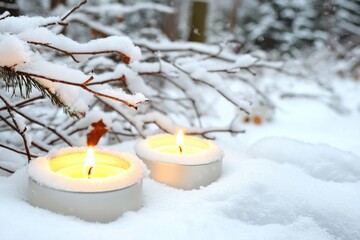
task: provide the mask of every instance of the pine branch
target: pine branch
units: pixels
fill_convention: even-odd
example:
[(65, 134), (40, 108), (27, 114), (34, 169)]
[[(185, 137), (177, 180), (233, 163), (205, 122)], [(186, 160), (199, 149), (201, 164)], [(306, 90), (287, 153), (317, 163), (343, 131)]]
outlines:
[(0, 76), (5, 82), (5, 88), (9, 93), (12, 89), (12, 98), (16, 93), (17, 88), (20, 93), (20, 97), (25, 99), (29, 98), (33, 88), (39, 90), (43, 97), (49, 98), (52, 104), (62, 108), (64, 112), (72, 117), (79, 118), (82, 114), (82, 113), (74, 111), (68, 106), (64, 103), (56, 93), (52, 93), (48, 88), (42, 85), (31, 77), (25, 74), (22, 74), (16, 71), (9, 67), (0, 67)]

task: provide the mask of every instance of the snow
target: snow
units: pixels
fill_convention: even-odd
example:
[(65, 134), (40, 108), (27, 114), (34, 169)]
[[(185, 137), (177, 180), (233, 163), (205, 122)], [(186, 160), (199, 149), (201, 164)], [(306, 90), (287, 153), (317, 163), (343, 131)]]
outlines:
[[(360, 180), (360, 158), (355, 155), (348, 152), (337, 150), (329, 146), (322, 144), (310, 144), (295, 140), (290, 140), (286, 138), (273, 137), (269, 137), (261, 140), (251, 147), (248, 151), (248, 155), (254, 158), (267, 158), (279, 163), (286, 164), (290, 164), (296, 166), (315, 178), (321, 179), (325, 181), (346, 182), (356, 182)], [(302, 154), (298, 155), (293, 154), (290, 158), (288, 152), (302, 152)]]
[[(130, 57), (131, 61), (135, 61), (139, 59), (141, 55), (140, 47), (135, 47), (130, 38), (123, 36), (111, 36), (106, 38), (96, 39), (90, 41), (86, 43), (79, 43), (63, 35), (58, 35), (45, 28), (38, 28), (34, 29), (30, 29), (22, 32), (19, 35), (20, 38), (27, 41), (38, 42), (50, 45), (68, 52), (87, 52), (116, 51), (120, 52)], [(80, 58), (79, 54), (74, 54), (75, 58)]]
[[(94, 95), (89, 92), (96, 90), (101, 93), (110, 95), (105, 97), (111, 97), (126, 101), (135, 106), (139, 103), (144, 102), (147, 100), (142, 93), (135, 93), (138, 91), (133, 91), (133, 94), (127, 94), (120, 89), (112, 89), (107, 85), (84, 89), (84, 86), (79, 86), (79, 84), (84, 83), (89, 77), (79, 70), (74, 69), (64, 64), (56, 63), (51, 59), (47, 59), (41, 51), (35, 51), (29, 47), (40, 46), (48, 50), (52, 49), (66, 55), (70, 55), (75, 61), (84, 61), (93, 55), (110, 53), (123, 54), (130, 59), (129, 62), (137, 61), (141, 55), (140, 48), (134, 45), (130, 38), (123, 36), (111, 36), (106, 38), (96, 39), (90, 41), (86, 43), (79, 43), (63, 35), (54, 33), (48, 29), (41, 26), (51, 23), (59, 21), (59, 17), (50, 17), (46, 18), (38, 17), (8, 17), (0, 21), (0, 66), (10, 67), (21, 74), (29, 74), (50, 92), (57, 95), (65, 106), (72, 112), (84, 113), (89, 109), (88, 105)], [(130, 90), (146, 90), (147, 89), (142, 79), (129, 69), (127, 75), (133, 76), (134, 81), (128, 84)], [(77, 87), (71, 86), (78, 83)]]
[(235, 66), (240, 67), (248, 67), (252, 65), (260, 59), (256, 58), (253, 56), (249, 54), (244, 54), (246, 55), (243, 55), (237, 58), (236, 61)]
[[(108, 93), (115, 97), (121, 97), (134, 104), (147, 99), (140, 92), (150, 96), (163, 93), (154, 91), (139, 74), (143, 72), (157, 72), (161, 69), (167, 77), (171, 76), (185, 93), (196, 97), (200, 110), (209, 116), (208, 122), (224, 123), (239, 112), (215, 98), (202, 86), (211, 85), (237, 105), (246, 106), (250, 113), (271, 121), (256, 125), (251, 122), (245, 125), (240, 118), (234, 122), (247, 130), (246, 134), (234, 137), (229, 134), (219, 135), (215, 142), (224, 152), (222, 177), (212, 184), (198, 190), (186, 191), (175, 189), (145, 178), (143, 182), (144, 196), (144, 207), (136, 212), (129, 212), (110, 224), (89, 223), (70, 216), (65, 216), (31, 206), (26, 202), (27, 184), (26, 158), (0, 147), (0, 165), (16, 171), (12, 176), (0, 176), (0, 239), (120, 239), (300, 239), (317, 239), (336, 240), (360, 239), (359, 221), (360, 217), (360, 130), (359, 123), (360, 111), (359, 84), (353, 80), (341, 79), (335, 74), (335, 70), (347, 71), (348, 63), (343, 66), (331, 64), (342, 59), (329, 59), (320, 53), (308, 59), (298, 59), (304, 63), (295, 74), (304, 70), (314, 73), (294, 77), (265, 72), (252, 82), (274, 103), (276, 111), (269, 111), (262, 105), (251, 105), (241, 98), (247, 94), (252, 97), (248, 90), (209, 70), (222, 69), (225, 65), (211, 63), (213, 68), (203, 59), (189, 58), (184, 57), (175, 63), (187, 73), (180, 71), (164, 60), (153, 63), (133, 63), (128, 66), (117, 66), (114, 72), (101, 74), (95, 77), (92, 83), (125, 76), (128, 89), (136, 95), (127, 95), (122, 91), (110, 89), (108, 85), (88, 85), (94, 90)], [(133, 60), (140, 59), (140, 50), (127, 37), (111, 37), (80, 44), (39, 26), (60, 20), (56, 18), (26, 17), (18, 18), (8, 17), (0, 22), (0, 66), (15, 66), (15, 70), (24, 70), (75, 83), (82, 83), (90, 77), (67, 66), (47, 61), (39, 56), (38, 52), (30, 51), (25, 41), (37, 41), (69, 51), (110, 50), (122, 51)], [(68, 133), (85, 126), (101, 117), (109, 128), (116, 124), (120, 130), (129, 129), (139, 135), (153, 134), (155, 129), (144, 123), (151, 120), (172, 133), (177, 125), (164, 114), (156, 112), (148, 112), (136, 115), (134, 111), (107, 99), (99, 99), (110, 104), (115, 111), (103, 113), (94, 107), (83, 119), (67, 130), (57, 129)], [(134, 41), (150, 51), (155, 49), (165, 52), (181, 50), (208, 55), (214, 55), (233, 63), (233, 68), (246, 67), (252, 64), (284, 69), (285, 72), (294, 70), (280, 62), (257, 61), (256, 55), (237, 55), (221, 50), (217, 45), (181, 42), (152, 42), (143, 39)], [(35, 79), (60, 95), (65, 102), (78, 110), (87, 111), (91, 95), (80, 89), (69, 88), (40, 78)], [(69, 19), (83, 21), (91, 26), (100, 26), (106, 33), (121, 35), (121, 31), (89, 19), (78, 12)], [(135, 141), (107, 146), (113, 150), (134, 153)], [(97, 58), (87, 65), (89, 72), (95, 64), (115, 66), (113, 61)], [(284, 98), (279, 95), (285, 93), (297, 95), (314, 95), (318, 98)], [(57, 180), (46, 175), (42, 181), (59, 186)], [(254, 38), (258, 38), (263, 28), (254, 26)], [(84, 138), (76, 139), (72, 135), (71, 140), (79, 145), (85, 143)], [(15, 139), (1, 139), (2, 143), (21, 143)], [(77, 54), (76, 60), (88, 59), (88, 54)], [(38, 141), (39, 145), (51, 149), (48, 141)], [(46, 167), (46, 158), (38, 160), (41, 167)], [(198, 84), (192, 84), (187, 75), (194, 77)], [(117, 121), (116, 117), (124, 117), (128, 122)], [(63, 120), (56, 113), (53, 121)], [(214, 103), (208, 109), (206, 102)], [(68, 126), (73, 120), (64, 120)], [(41, 135), (43, 131), (39, 130), (34, 134)], [(40, 168), (40, 176), (46, 170)], [(220, 111), (214, 110), (215, 103)], [(20, 124), (23, 129), (26, 121)], [(94, 11), (101, 12), (95, 6)], [(169, 91), (168, 96), (175, 94)]]
[(174, 13), (174, 12), (173, 8), (163, 5), (159, 4), (142, 2), (138, 2), (137, 4), (131, 6), (127, 5), (119, 4), (103, 4), (96, 6), (87, 6), (82, 9), (84, 10), (82, 11), (100, 15), (105, 15), (116, 16), (118, 17), (127, 14), (139, 11), (140, 10), (155, 10), (159, 12), (170, 13)]
[[(272, 97), (278, 109), (274, 114), (271, 122), (265, 122), (261, 125), (246, 124), (247, 133), (239, 136), (219, 135), (215, 143), (224, 150), (222, 177), (211, 185), (198, 190), (187, 191), (171, 188), (147, 178), (143, 180), (144, 200), (144, 207), (136, 212), (129, 212), (115, 221), (107, 224), (89, 223), (70, 216), (65, 216), (42, 209), (33, 207), (26, 202), (27, 185), (25, 168), (18, 169), (26, 163), (19, 160), (12, 162), (14, 166), (2, 165), (18, 171), (9, 177), (0, 177), (0, 224), (4, 230), (0, 232), (0, 239), (40, 239), (116, 239), (120, 237), (126, 239), (288, 239), (311, 240), (316, 239), (333, 240), (359, 239), (360, 199), (360, 145), (357, 140), (360, 136), (358, 121), (360, 114), (356, 108), (360, 102), (358, 94), (359, 88), (351, 82), (343, 81), (333, 87), (344, 97), (345, 105), (353, 111), (346, 115), (340, 115), (323, 103), (309, 99), (280, 99)], [(269, 91), (274, 94), (275, 90), (293, 84), (291, 78), (282, 79), (271, 75), (270, 79), (277, 79), (274, 86), (267, 86)], [(135, 141), (110, 146), (112, 150), (134, 153)], [(309, 92), (308, 83), (298, 82), (295, 89), (298, 93)], [(0, 155), (2, 163), (15, 158), (16, 154), (2, 154), (7, 150), (2, 150)], [(86, 126), (90, 120), (97, 120), (95, 112), (76, 127)], [(223, 108), (222, 115), (230, 114), (230, 110)], [(116, 109), (123, 111), (128, 110), (120, 106)], [(111, 121), (113, 116), (104, 116)], [(322, 94), (314, 90), (313, 94)], [(159, 119), (157, 115), (151, 119)]]
[(227, 99), (232, 103), (238, 107), (244, 109), (244, 111), (249, 112), (250, 106), (251, 105), (248, 101), (238, 97), (231, 91), (227, 85), (219, 75), (215, 73), (210, 73), (203, 68), (198, 68), (191, 73), (191, 77), (196, 80), (211, 86)]
[[(147, 86), (142, 78), (135, 72), (131, 69), (126, 66), (122, 65), (118, 65), (112, 72), (109, 72), (98, 75), (95, 82), (100, 82), (105, 80), (122, 78), (120, 77), (125, 76), (126, 85), (132, 93), (133, 92), (140, 92), (148, 96), (154, 95), (154, 90)], [(140, 64), (135, 64), (138, 65), (142, 65)]]
[[(1, 148), (0, 151), (0, 166), (1, 166), (12, 171), (16, 171), (16, 170), (24, 167), (27, 163), (23, 157), (23, 159), (18, 157), (18, 153), (17, 155), (15, 152), (8, 150), (4, 148)], [(8, 175), (8, 173), (0, 169), (0, 176), (4, 175)]]
[[(121, 89), (112, 89), (108, 88), (110, 89), (104, 89), (99, 91), (100, 93), (105, 94), (108, 96), (110, 96), (122, 99), (123, 100), (134, 106), (136, 106), (141, 103), (146, 102), (148, 99), (141, 93), (136, 93), (132, 95), (127, 94)], [(104, 97), (99, 97), (102, 98)]]
[(15, 34), (20, 33), (26, 30), (33, 29), (40, 27), (49, 23), (57, 22), (60, 21), (60, 17), (45, 17), (47, 18), (36, 16), (37, 17), (21, 16), (19, 17), (8, 17), (0, 21), (0, 32), (7, 33)]
[(1, 14), (0, 15), (0, 19), (3, 19), (11, 15), (10, 14), (8, 11), (6, 11)]
[(22, 41), (16, 37), (12, 35), (6, 34), (0, 34), (0, 66), (3, 66), (12, 67), (16, 65), (19, 65), (24, 63), (29, 62), (31, 55), (32, 54), (30, 49), (25, 42)]
[[(245, 239), (356, 239), (360, 236), (358, 225), (360, 214), (358, 203), (360, 196), (360, 182), (343, 180), (339, 182), (338, 176), (348, 174), (347, 170), (340, 167), (337, 175), (328, 175), (325, 180), (321, 175), (316, 177), (301, 168), (301, 162), (294, 164), (292, 158), (305, 159), (310, 155), (303, 148), (309, 148), (314, 155), (322, 156), (335, 165), (343, 165), (331, 156), (335, 154), (344, 158), (360, 161), (360, 159), (352, 154), (329, 147), (318, 149), (316, 145), (307, 144), (283, 138), (285, 139), (266, 139), (252, 146), (248, 152), (265, 152), (272, 149), (269, 157), (254, 157), (236, 149), (232, 149), (225, 142), (219, 141), (220, 146), (225, 149), (223, 176), (216, 182), (199, 190), (186, 191), (174, 189), (149, 179), (144, 179), (144, 207), (136, 212), (129, 212), (112, 223), (106, 224), (88, 223), (74, 217), (64, 216), (31, 206), (25, 201), (26, 189), (26, 171), (22, 168), (10, 177), (0, 177), (1, 203), (0, 208), (2, 231), (0, 235), (4, 239), (22, 239), (24, 235), (29, 239), (102, 239), (115, 239), (119, 238), (132, 239), (230, 239), (238, 238)], [(129, 142), (112, 148), (131, 151), (135, 142)], [(285, 152), (279, 144), (294, 146)], [(282, 155), (281, 161), (290, 161), (290, 163), (279, 162), (275, 157)], [(359, 166), (354, 162), (354, 166)]]

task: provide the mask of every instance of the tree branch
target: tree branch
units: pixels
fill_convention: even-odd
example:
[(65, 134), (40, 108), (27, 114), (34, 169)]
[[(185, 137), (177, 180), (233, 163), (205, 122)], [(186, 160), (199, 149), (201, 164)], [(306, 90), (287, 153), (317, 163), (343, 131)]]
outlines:
[[(14, 148), (4, 145), (0, 143), (0, 147), (7, 149), (14, 152), (19, 153), (17, 154), (27, 155), (27, 153), (23, 151), (18, 150)], [(35, 158), (39, 157), (37, 155), (31, 154), (30, 155), (31, 157)]]
[(61, 21), (49, 23), (42, 26), (40, 27), (47, 27), (52, 26), (58, 24), (58, 25), (67, 26), (68, 24), (69, 23), (65, 23), (64, 20), (66, 20), (69, 16), (83, 5), (87, 3), (87, 0), (83, 0), (83, 1), (78, 4), (78, 5), (74, 7), (59, 20)]
[(19, 127), (17, 121), (14, 116), (12, 112), (12, 111), (16, 110), (0, 95), (0, 99), (3, 101), (7, 108), (9, 114), (13, 122), (15, 128), (18, 133), (21, 137), (23, 141), (24, 145), (24, 146), (28, 160), (29, 163), (31, 160), (31, 155), (30, 153), (28, 144), (27, 139), (25, 133), (27, 129), (26, 126), (22, 131)]
[(88, 80), (84, 81), (84, 83), (75, 83), (57, 79), (52, 78), (37, 74), (21, 71), (16, 71), (16, 73), (27, 76), (28, 77), (34, 78), (39, 78), (52, 82), (79, 87), (91, 93), (96, 96), (101, 97), (107, 98), (112, 100), (120, 102), (124, 104), (137, 110), (137, 105), (143, 103), (145, 102), (138, 102), (134, 105), (122, 99), (112, 96), (98, 92), (87, 87), (87, 85), (83, 84), (93, 79), (92, 75)]

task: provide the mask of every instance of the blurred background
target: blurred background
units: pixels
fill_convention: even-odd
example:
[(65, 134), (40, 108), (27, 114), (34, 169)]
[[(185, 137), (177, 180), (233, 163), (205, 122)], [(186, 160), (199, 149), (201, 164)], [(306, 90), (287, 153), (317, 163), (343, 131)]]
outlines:
[[(173, 40), (185, 40), (212, 43), (223, 43), (232, 44), (235, 51), (246, 52), (256, 49), (263, 49), (272, 53), (282, 55), (297, 56), (302, 52), (311, 51), (315, 48), (328, 48), (337, 53), (342, 57), (347, 57), (351, 51), (355, 50), (360, 42), (360, 0), (301, 0), (297, 1), (289, 0), (224, 0), (220, 1), (212, 0), (205, 1), (187, 0), (160, 0), (156, 1), (136, 0), (103, 0), (99, 1), (89, 0), (87, 5), (99, 6), (117, 3), (127, 6), (139, 5), (137, 10), (131, 9), (124, 10), (123, 15), (116, 18), (119, 23), (119, 28), (123, 33), (132, 37), (144, 36), (149, 39), (166, 38)], [(49, 15), (62, 14), (64, 10), (80, 2), (76, 0), (1, 0), (0, 11), (8, 11), (14, 16), (21, 14), (45, 16)], [(92, 20), (99, 20), (110, 25), (113, 19), (109, 10), (107, 14), (100, 12), (92, 12)], [(150, 6), (155, 3), (170, 7), (172, 9), (162, 8), (158, 5)], [(78, 34), (84, 38), (88, 34)]]

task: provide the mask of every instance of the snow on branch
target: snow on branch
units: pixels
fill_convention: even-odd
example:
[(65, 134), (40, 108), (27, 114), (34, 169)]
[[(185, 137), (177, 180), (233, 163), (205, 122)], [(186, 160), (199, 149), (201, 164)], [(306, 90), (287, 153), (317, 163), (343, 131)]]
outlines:
[[(4, 86), (7, 91), (0, 91), (7, 103), (0, 104), (0, 117), (5, 120), (0, 126), (8, 133), (19, 135), (8, 110), (21, 117), (27, 127), (27, 134), (31, 140), (28, 153), (25, 148), (24, 141), (17, 139), (9, 143), (0, 140), (0, 147), (8, 149), (17, 149), (17, 154), (31, 158), (41, 152), (46, 152), (55, 146), (84, 145), (88, 128), (91, 123), (102, 120), (108, 131), (100, 142), (113, 143), (145, 137), (160, 132), (173, 133), (179, 128), (183, 128), (187, 134), (213, 139), (217, 133), (240, 134), (245, 132), (241, 125), (240, 114), (250, 116), (259, 103), (264, 108), (272, 108), (273, 104), (263, 91), (253, 80), (258, 70), (267, 62), (250, 54), (237, 54), (225, 44), (213, 44), (182, 42), (172, 42), (158, 35), (155, 41), (150, 41), (135, 34), (131, 38), (124, 36), (124, 22), (118, 19), (126, 14), (134, 14), (141, 9), (151, 9), (167, 14), (173, 11), (171, 7), (144, 3), (127, 6), (115, 3), (87, 7), (84, 0), (61, 17), (42, 18), (38, 17), (8, 17), (0, 21), (0, 73), (2, 80), (0, 86)], [(92, 36), (82, 36), (81, 42), (57, 32), (63, 27), (67, 28), (66, 34), (71, 34), (85, 27), (91, 32)], [(57, 108), (52, 108), (46, 99), (50, 99), (52, 103), (63, 108), (68, 114), (76, 113), (81, 119), (68, 118)], [(226, 120), (208, 121), (222, 117), (226, 114)], [(61, 28), (51, 27), (59, 24)], [(85, 43), (83, 39), (92, 39)], [(71, 24), (78, 21), (82, 24)]]
[(0, 20), (2, 20), (10, 16), (10, 13), (7, 11), (6, 11), (0, 15)]
[[(56, 51), (71, 56), (77, 63), (79, 56), (84, 56), (89, 57), (100, 54), (117, 53), (126, 64), (139, 59), (141, 53), (139, 48), (133, 45), (130, 39), (126, 37), (120, 37), (114, 36), (102, 39), (98, 39), (85, 43), (81, 44), (63, 35), (59, 35), (52, 32), (48, 29), (41, 27), (46, 21), (53, 21), (54, 18), (47, 19), (36, 17), (20, 17), (16, 18), (12, 17), (0, 21), (0, 64), (2, 76), (6, 81), (7, 87), (16, 87), (13, 83), (16, 78), (18, 84), (24, 83), (27, 88), (31, 88), (33, 85), (41, 91), (42, 90), (44, 96), (50, 97), (59, 106), (70, 108), (70, 112), (86, 112), (86, 102), (89, 97), (85, 95), (85, 101), (82, 97), (81, 90), (75, 90), (69, 87), (77, 87), (91, 94), (107, 98), (123, 103), (128, 106), (136, 109), (137, 105), (148, 100), (141, 94), (129, 95), (121, 91), (108, 89), (104, 87), (95, 89), (86, 85), (97, 76), (87, 76), (81, 72), (65, 65), (55, 64), (45, 58), (44, 55), (32, 48), (32, 46), (39, 46)], [(7, 33), (7, 26), (12, 24), (21, 26), (16, 30), (12, 29), (11, 34)], [(26, 89), (27, 93), (25, 97), (27, 97), (31, 89)], [(39, 83), (31, 83), (35, 81)]]
[(171, 7), (160, 4), (152, 3), (141, 2), (133, 5), (125, 5), (117, 3), (103, 4), (102, 4), (98, 6), (87, 6), (82, 9), (83, 12), (89, 13), (102, 16), (105, 15), (116, 17), (125, 16), (123, 15), (128, 14), (136, 12), (142, 10), (147, 10), (145, 11), (154, 10), (160, 12), (167, 13), (169, 14), (174, 13), (174, 9)]
[[(0, 87), (6, 91), (0, 91), (0, 115), (5, 132), (10, 131), (17, 132), (23, 141), (23, 150), (19, 150), (19, 143), (16, 139), (10, 145), (0, 140), (0, 147), (12, 150), (21, 155), (26, 154), (28, 162), (35, 154), (31, 153), (33, 148), (46, 152), (53, 143), (72, 146), (76, 143), (72, 135), (63, 134), (57, 120), (59, 113), (56, 109), (50, 110), (44, 101), (36, 101), (45, 98), (50, 99), (51, 103), (60, 107), (67, 113), (75, 117), (84, 117), (96, 104), (99, 100), (106, 99), (117, 104), (121, 103), (136, 110), (140, 104), (148, 100), (143, 94), (134, 90), (140, 89), (132, 86), (131, 77), (127, 77), (128, 84), (133, 91), (121, 88), (122, 84), (111, 84), (104, 80), (102, 84), (96, 84), (98, 76), (91, 71), (90, 75), (83, 72), (78, 65), (67, 63), (57, 60), (67, 55), (76, 62), (86, 62), (91, 57), (110, 55), (116, 60), (121, 60), (126, 64), (136, 61), (141, 57), (141, 50), (133, 44), (129, 37), (121, 36), (111, 36), (82, 43), (77, 42), (66, 36), (54, 32), (48, 27), (57, 24), (63, 23), (69, 16), (87, 2), (83, 1), (61, 17), (10, 17), (8, 13), (3, 13), (0, 17)], [(34, 107), (39, 103), (40, 109), (45, 108), (40, 115), (35, 111), (25, 111), (20, 108)], [(130, 76), (127, 72), (126, 76)]]

